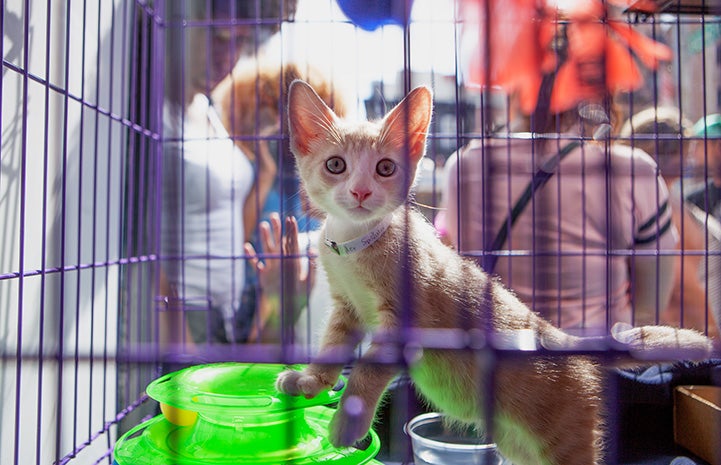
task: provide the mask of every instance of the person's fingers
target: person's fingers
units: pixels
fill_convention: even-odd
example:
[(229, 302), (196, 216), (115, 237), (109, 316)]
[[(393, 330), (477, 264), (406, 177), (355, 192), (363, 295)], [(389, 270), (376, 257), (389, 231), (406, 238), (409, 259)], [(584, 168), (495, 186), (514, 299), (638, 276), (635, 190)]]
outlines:
[(271, 231), (274, 244), (274, 250), (279, 253), (282, 244), (281, 240), (282, 240), (281, 236), (282, 232), (280, 215), (276, 212), (272, 212), (269, 217)]
[(295, 275), (296, 285), (304, 283), (305, 274), (302, 270), (302, 261), (300, 255), (298, 225), (294, 216), (290, 216), (286, 218), (286, 230), (284, 238), (284, 245), (286, 256), (291, 258), (289, 270), (291, 270)]
[(287, 255), (291, 256), (295, 256), (299, 253), (298, 236), (298, 227), (296, 219), (292, 216), (286, 217), (285, 226), (286, 229), (284, 237), (284, 251)]
[(276, 248), (271, 232), (271, 227), (268, 221), (262, 221), (258, 227), (262, 246), (262, 250), (267, 253), (271, 253)]
[(244, 245), (245, 254), (251, 262), (252, 266), (260, 271), (264, 270), (264, 264), (259, 260), (258, 255), (254, 248), (252, 244), (247, 241)]

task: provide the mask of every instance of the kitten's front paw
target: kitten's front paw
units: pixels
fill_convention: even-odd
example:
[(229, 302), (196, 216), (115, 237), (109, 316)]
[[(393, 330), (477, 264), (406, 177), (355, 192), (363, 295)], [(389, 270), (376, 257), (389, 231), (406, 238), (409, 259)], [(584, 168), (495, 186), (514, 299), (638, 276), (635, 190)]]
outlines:
[(332, 385), (323, 382), (320, 376), (307, 374), (305, 371), (288, 370), (281, 373), (276, 380), (276, 389), (280, 392), (290, 395), (298, 396), (302, 395), (308, 398), (312, 398), (322, 391), (330, 388)]
[(329, 439), (332, 445), (336, 447), (348, 447), (353, 446), (367, 435), (371, 425), (374, 415), (374, 409), (368, 408), (360, 397), (356, 396), (350, 396), (341, 402), (329, 425)]

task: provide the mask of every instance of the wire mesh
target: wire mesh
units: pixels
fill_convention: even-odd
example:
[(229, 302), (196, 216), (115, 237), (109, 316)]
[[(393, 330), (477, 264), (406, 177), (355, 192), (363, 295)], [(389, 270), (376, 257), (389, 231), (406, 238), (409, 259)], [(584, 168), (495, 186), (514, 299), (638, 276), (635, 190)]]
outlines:
[[(317, 353), (331, 302), (327, 279), (317, 262), (321, 217), (307, 205), (288, 144), (287, 87), (294, 78), (305, 78), (334, 110), (353, 119), (380, 118), (413, 87), (424, 83), (434, 90), (434, 109), (425, 158), (420, 164), (412, 203), (460, 253), (486, 267), (492, 261), (500, 280), (549, 321), (576, 334), (607, 336), (615, 323), (664, 324), (694, 329), (718, 339), (721, 329), (720, 122), (713, 119), (721, 104), (721, 21), (707, 2), (657, 5), (663, 12), (618, 8), (617, 2), (597, 2), (617, 14), (592, 20), (606, 34), (611, 23), (633, 29), (669, 48), (670, 58), (637, 70), (644, 84), (575, 111), (571, 126), (560, 111), (542, 125), (486, 74), (498, 55), (513, 62), (516, 50), (496, 50), (485, 45), (516, 4), (465, 0), (361, 2), (334, 0), (263, 1), (173, 0), (52, 1), (6, 0), (2, 14), (2, 152), (0, 168), (0, 391), (0, 455), (6, 463), (113, 463), (113, 446), (123, 433), (160, 413), (144, 391), (150, 381), (181, 367), (215, 362), (308, 363)], [(525, 346), (493, 347), (476, 332), (413, 332), (413, 283), (407, 275), (402, 282), (405, 321), (397, 343), (402, 375), (392, 383), (375, 427), (381, 438), (380, 462), (391, 464), (414, 460), (403, 424), (427, 409), (408, 382), (407, 365), (417, 347), (474, 350), (485, 365), (525, 356)], [(668, 427), (670, 404), (627, 401), (624, 381), (639, 377), (634, 373), (607, 388), (608, 463), (668, 463), (681, 452), (667, 427), (652, 445), (628, 440), (649, 429), (631, 418), (640, 411)], [(570, 151), (559, 167), (543, 165), (552, 175), (534, 188), (517, 224), (508, 214), (545, 156)], [(244, 242), (251, 242), (264, 266), (278, 270), (274, 292), (259, 273)], [(300, 244), (291, 251), (265, 237), (299, 230)], [(604, 362), (618, 354), (604, 345), (587, 350)], [(493, 376), (479, 382), (479, 390), (490, 393), (499, 388)], [(496, 230), (507, 223), (508, 233), (499, 247), (491, 246)], [(708, 366), (693, 379), (707, 382)], [(643, 51), (632, 50), (634, 61), (644, 60)], [(615, 237), (620, 224), (631, 237)], [(651, 218), (640, 213), (649, 208), (659, 213)]]

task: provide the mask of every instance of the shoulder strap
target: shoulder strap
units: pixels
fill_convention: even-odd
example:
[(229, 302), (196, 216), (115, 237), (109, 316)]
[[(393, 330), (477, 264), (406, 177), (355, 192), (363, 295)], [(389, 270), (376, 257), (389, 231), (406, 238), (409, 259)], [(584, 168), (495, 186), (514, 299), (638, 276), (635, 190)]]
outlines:
[[(556, 154), (541, 165), (534, 175), (524, 191), (502, 224), (493, 241), (490, 246), (486, 247), (486, 251), (496, 251), (500, 250), (507, 238), (511, 228), (530, 201), (536, 191), (545, 185), (554, 173), (558, 164), (564, 158), (577, 147), (580, 146), (580, 141), (576, 140), (568, 143), (563, 147)], [(483, 267), (487, 272), (492, 273), (499, 257), (494, 254), (489, 254), (484, 256)]]

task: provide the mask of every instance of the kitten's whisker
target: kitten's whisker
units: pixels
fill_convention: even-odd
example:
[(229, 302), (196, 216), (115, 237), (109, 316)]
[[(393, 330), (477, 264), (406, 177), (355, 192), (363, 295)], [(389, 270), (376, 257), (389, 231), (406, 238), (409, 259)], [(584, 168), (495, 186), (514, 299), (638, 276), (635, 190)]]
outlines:
[(418, 202), (414, 200), (412, 200), (408, 202), (412, 205), (426, 208), (431, 210), (438, 211), (444, 211), (448, 209), (444, 207), (438, 207), (425, 204)]

